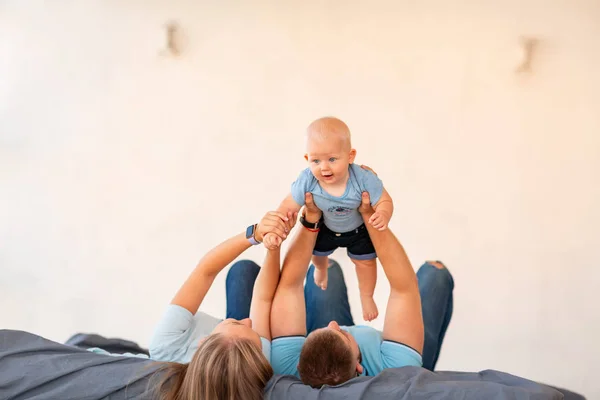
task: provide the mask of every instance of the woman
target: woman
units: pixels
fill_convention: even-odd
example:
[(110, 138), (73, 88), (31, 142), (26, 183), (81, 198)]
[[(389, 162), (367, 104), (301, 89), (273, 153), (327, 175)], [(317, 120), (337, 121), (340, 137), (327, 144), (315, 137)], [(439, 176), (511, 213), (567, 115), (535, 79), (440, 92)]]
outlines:
[[(198, 311), (199, 307), (218, 273), (252, 245), (262, 241), (263, 236), (270, 232), (278, 236), (280, 244), (285, 239), (295, 224), (297, 214), (274, 212), (269, 212), (258, 224), (218, 245), (205, 255), (172, 300), (156, 329), (150, 344), (150, 358), (159, 361), (170, 361), (160, 371), (161, 381), (157, 388), (159, 399), (262, 399), (264, 386), (274, 373), (270, 365), (270, 312), (273, 296), (279, 279), (280, 263), (280, 249), (268, 250), (263, 268), (249, 269), (246, 260), (233, 265), (227, 278), (227, 319), (222, 321)], [(252, 277), (241, 276), (252, 272), (256, 271)], [(256, 279), (253, 289), (247, 282), (252, 282)]]

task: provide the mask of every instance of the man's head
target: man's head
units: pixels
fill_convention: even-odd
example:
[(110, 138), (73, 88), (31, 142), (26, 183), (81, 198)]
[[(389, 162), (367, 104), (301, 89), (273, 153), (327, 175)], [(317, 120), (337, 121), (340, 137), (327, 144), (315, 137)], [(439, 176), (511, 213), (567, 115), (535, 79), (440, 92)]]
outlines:
[(351, 334), (341, 329), (337, 323), (332, 321), (327, 327), (313, 331), (307, 338), (301, 351), (298, 369), (302, 383), (318, 388), (325, 384), (335, 386), (345, 382), (361, 373), (364, 368), (360, 365), (361, 357), (357, 342)]
[(333, 117), (324, 117), (314, 121), (307, 127), (307, 144), (305, 158), (308, 162), (312, 173), (318, 181), (327, 185), (344, 184), (346, 183), (348, 172), (348, 165), (354, 162), (356, 150), (352, 149), (350, 131), (347, 125), (342, 121)]

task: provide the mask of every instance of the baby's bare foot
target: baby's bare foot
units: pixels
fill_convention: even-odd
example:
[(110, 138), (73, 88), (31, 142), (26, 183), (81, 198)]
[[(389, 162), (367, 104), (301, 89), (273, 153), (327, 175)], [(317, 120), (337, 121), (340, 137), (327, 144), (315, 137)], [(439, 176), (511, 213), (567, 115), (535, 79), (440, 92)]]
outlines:
[(314, 278), (315, 284), (323, 290), (327, 290), (328, 276), (328, 270), (326, 269), (315, 268), (314, 271)]
[(378, 317), (378, 309), (376, 304), (372, 296), (366, 295), (360, 295), (361, 302), (363, 314), (363, 319), (366, 321), (372, 321)]

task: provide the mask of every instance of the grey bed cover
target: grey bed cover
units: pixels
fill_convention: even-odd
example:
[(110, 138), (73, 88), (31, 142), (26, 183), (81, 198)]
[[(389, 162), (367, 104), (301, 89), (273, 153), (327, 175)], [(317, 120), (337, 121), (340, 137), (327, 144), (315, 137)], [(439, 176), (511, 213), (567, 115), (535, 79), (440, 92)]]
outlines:
[[(150, 378), (159, 366), (155, 362), (138, 358), (116, 357), (94, 354), (85, 350), (57, 343), (27, 332), (11, 330), (0, 330), (0, 399), (14, 400), (23, 399), (34, 400), (47, 399), (76, 400), (97, 399), (151, 399), (154, 380)], [(416, 399), (485, 399), (490, 400), (563, 399), (563, 394), (550, 387), (508, 374), (491, 370), (474, 373), (448, 372), (431, 372), (421, 368), (407, 367), (387, 370), (375, 377), (364, 377), (356, 378), (337, 387), (325, 387), (319, 390), (305, 386), (296, 378), (289, 376), (275, 376), (269, 383), (265, 391), (265, 399), (309, 399), (330, 400), (397, 399), (401, 400)]]

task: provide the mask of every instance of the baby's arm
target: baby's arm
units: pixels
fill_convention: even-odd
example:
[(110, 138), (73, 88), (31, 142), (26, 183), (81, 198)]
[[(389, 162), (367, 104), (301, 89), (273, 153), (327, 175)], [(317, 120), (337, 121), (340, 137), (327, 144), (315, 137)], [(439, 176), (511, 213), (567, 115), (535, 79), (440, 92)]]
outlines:
[(370, 217), (369, 222), (373, 227), (381, 231), (386, 229), (393, 213), (393, 207), (394, 209), (392, 198), (384, 187), (381, 197), (379, 201), (374, 205), (375, 213)]
[[(393, 202), (391, 197), (384, 187), (382, 189), (382, 193), (377, 203), (373, 205), (375, 212), (369, 219), (368, 222), (370, 224), (375, 228), (381, 231), (386, 229), (393, 213)], [(377, 176), (377, 173), (369, 167), (365, 165), (361, 165), (361, 168), (370, 172)]]
[[(291, 192), (281, 203), (277, 210), (286, 214), (290, 212), (293, 214), (298, 213), (301, 207), (294, 199)], [(268, 233), (263, 237), (263, 242), (266, 248), (272, 250), (280, 246), (282, 242), (281, 238), (274, 234)]]

